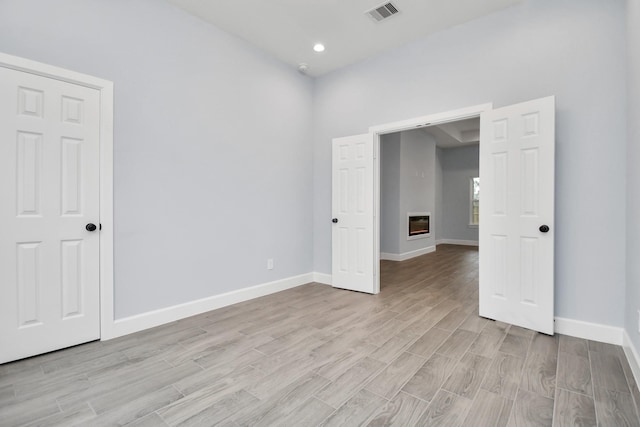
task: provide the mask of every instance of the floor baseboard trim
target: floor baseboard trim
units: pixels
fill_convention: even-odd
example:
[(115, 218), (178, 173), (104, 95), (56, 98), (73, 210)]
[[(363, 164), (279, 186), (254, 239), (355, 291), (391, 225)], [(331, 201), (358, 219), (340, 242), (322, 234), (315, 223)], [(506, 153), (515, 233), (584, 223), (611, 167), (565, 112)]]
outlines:
[(436, 241), (436, 245), (445, 244), (457, 245), (470, 246), (479, 246), (479, 242), (477, 241), (470, 240), (448, 239), (441, 239)]
[(623, 335), (623, 349), (626, 356), (634, 377), (636, 384), (640, 384), (640, 356), (637, 351), (630, 338), (626, 330), (624, 330)]
[[(331, 285), (331, 274), (312, 272), (217, 295), (140, 314), (116, 320), (110, 329), (111, 335), (103, 336), (101, 340), (108, 340), (158, 326), (223, 307), (293, 288), (312, 282)], [(637, 382), (640, 384), (640, 357), (623, 328), (604, 325), (564, 318), (556, 317), (554, 332), (570, 336), (623, 346)], [(436, 247), (432, 246), (427, 248), (407, 253), (416, 255), (397, 260), (408, 259), (434, 251)]]
[(314, 281), (315, 275), (310, 273), (300, 275), (258, 285), (221, 294), (148, 312), (120, 319), (115, 320), (110, 336), (100, 338), (104, 340), (108, 340), (182, 319), (230, 305), (300, 286)]
[(328, 285), (332, 285), (332, 275), (330, 274), (321, 273), (317, 272), (313, 272), (313, 281), (317, 283)]
[(380, 254), (380, 259), (382, 260), (399, 261), (403, 261), (436, 251), (436, 246), (430, 246), (425, 248), (399, 254), (386, 253), (382, 252)]
[(623, 328), (593, 323), (571, 319), (556, 317), (554, 329), (556, 333), (558, 333), (574, 337), (580, 338), (617, 345), (623, 345)]

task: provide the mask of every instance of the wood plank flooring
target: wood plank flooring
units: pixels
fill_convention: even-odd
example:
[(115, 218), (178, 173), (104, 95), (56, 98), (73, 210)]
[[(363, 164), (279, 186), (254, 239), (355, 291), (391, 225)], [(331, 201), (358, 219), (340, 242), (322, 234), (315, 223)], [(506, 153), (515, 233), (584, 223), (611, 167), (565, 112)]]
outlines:
[(381, 269), (382, 292), (375, 296), (334, 289), (326, 285), (310, 284), (110, 341), (95, 342), (0, 366), (0, 426), (101, 426), (122, 425), (145, 426), (543, 426), (640, 426), (637, 409), (638, 390), (621, 347), (558, 335), (551, 337), (477, 316), (478, 253), (474, 248), (443, 245), (434, 253), (403, 262), (383, 262)]

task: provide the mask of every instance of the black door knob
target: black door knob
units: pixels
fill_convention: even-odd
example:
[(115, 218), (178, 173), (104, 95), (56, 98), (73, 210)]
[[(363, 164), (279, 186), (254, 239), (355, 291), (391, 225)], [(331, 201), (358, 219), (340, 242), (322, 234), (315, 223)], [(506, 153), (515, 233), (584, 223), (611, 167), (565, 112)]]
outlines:
[(332, 221), (332, 223), (338, 223), (338, 219), (337, 218), (333, 218)]
[(539, 227), (539, 231), (543, 233), (547, 233), (550, 229), (549, 226), (545, 225), (543, 225)]
[(92, 223), (88, 223), (85, 228), (86, 228), (87, 231), (92, 232), (96, 230), (97, 229), (96, 225)]

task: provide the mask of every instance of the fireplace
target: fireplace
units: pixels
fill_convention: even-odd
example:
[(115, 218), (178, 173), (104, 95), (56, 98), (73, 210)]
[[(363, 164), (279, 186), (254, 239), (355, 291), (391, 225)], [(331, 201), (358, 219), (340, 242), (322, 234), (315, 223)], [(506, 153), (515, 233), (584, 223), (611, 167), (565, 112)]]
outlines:
[(430, 234), (430, 212), (409, 212), (408, 215), (408, 232), (407, 239), (412, 240), (418, 238), (428, 237)]

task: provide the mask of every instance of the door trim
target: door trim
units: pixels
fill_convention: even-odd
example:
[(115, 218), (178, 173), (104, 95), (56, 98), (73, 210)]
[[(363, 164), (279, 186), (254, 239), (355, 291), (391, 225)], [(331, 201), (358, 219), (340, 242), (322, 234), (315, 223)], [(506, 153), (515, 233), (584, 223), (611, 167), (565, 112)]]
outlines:
[(385, 124), (373, 126), (369, 128), (369, 133), (373, 134), (374, 142), (374, 225), (373, 229), (374, 235), (374, 289), (377, 294), (380, 290), (380, 276), (379, 272), (380, 258), (380, 136), (386, 134), (408, 130), (470, 118), (479, 117), (482, 112), (493, 110), (493, 103), (486, 103), (464, 108), (437, 113)]
[(100, 303), (100, 339), (104, 340), (115, 337), (114, 333), (114, 277), (113, 270), (114, 266), (113, 245), (113, 110), (113, 93), (114, 87), (113, 82), (76, 72), (7, 54), (0, 53), (0, 67), (7, 68), (94, 89), (100, 92), (100, 127), (99, 131), (100, 173), (99, 199), (100, 205), (99, 215), (102, 228), (100, 232), (99, 257), (100, 273), (99, 277)]

